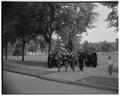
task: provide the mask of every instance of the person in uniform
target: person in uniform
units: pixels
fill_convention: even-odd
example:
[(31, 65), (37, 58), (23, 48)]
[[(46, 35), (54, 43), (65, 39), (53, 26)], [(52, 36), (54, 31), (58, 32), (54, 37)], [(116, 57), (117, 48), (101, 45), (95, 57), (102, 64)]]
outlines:
[(79, 52), (78, 55), (79, 67), (81, 71), (83, 71), (84, 61), (84, 60), (82, 52)]
[(88, 53), (84, 52), (84, 66), (87, 66), (87, 54)]
[(92, 53), (89, 53), (89, 60), (88, 58), (89, 63), (89, 67), (92, 66), (93, 66), (93, 62), (92, 58), (93, 60)]
[(69, 66), (67, 54), (64, 54), (63, 58), (63, 62), (65, 67), (65, 72), (67, 72), (68, 64)]
[(55, 67), (57, 67), (57, 53), (55, 53), (54, 57), (55, 63)]
[(74, 73), (75, 70), (74, 59), (74, 55), (72, 54), (70, 54), (69, 57), (69, 63), (71, 68)]
[(91, 64), (91, 58), (90, 54), (86, 53), (86, 63), (85, 63), (88, 68)]
[(60, 72), (61, 62), (61, 55), (59, 53), (57, 54), (55, 60), (56, 58), (56, 63), (58, 68), (58, 72)]
[(76, 53), (74, 59), (75, 59), (74, 64), (75, 62), (75, 66), (79, 66), (78, 55), (78, 53)]
[(68, 63), (70, 66), (73, 72), (75, 71), (74, 58), (74, 57), (72, 53), (69, 53), (68, 56)]
[(52, 52), (52, 66), (55, 67), (56, 65), (56, 63), (55, 54), (56, 56), (55, 52)]
[(55, 58), (55, 53), (52, 51), (48, 56), (48, 67), (51, 68), (55, 67), (56, 63)]
[(97, 55), (95, 51), (93, 54), (92, 52), (92, 63), (93, 67), (96, 67), (97, 65)]

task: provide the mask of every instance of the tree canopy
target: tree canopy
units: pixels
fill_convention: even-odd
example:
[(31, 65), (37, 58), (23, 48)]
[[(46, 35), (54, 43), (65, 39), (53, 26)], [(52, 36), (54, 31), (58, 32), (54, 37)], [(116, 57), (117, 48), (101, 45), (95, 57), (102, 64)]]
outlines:
[(114, 27), (116, 32), (118, 32), (118, 1), (114, 1), (116, 2), (110, 2), (102, 3), (102, 5), (106, 6), (111, 9), (111, 12), (109, 13), (107, 18), (106, 19), (107, 23), (108, 21), (108, 27)]
[(56, 15), (56, 19), (57, 19), (55, 23), (56, 23), (55, 29), (56, 27), (56, 32), (61, 38), (65, 43), (66, 47), (67, 45), (70, 50), (73, 50), (73, 46), (72, 42), (73, 44), (73, 39), (76, 35), (81, 34), (84, 32), (88, 32), (87, 31), (88, 28), (92, 28), (96, 27), (92, 24), (96, 21), (97, 12), (96, 14), (93, 10), (95, 6), (96, 8), (96, 5), (91, 3), (65, 3), (60, 6), (59, 11)]
[[(92, 24), (96, 21), (97, 12), (96, 14), (93, 10), (96, 6), (95, 4), (91, 3), (61, 3), (45, 2), (47, 3), (41, 2), (36, 2), (38, 3), (30, 2), (7, 2), (3, 2), (3, 9), (5, 10), (1, 10), (5, 13), (3, 13), (2, 17), (5, 17), (5, 19), (3, 18), (3, 25), (7, 26), (10, 25), (11, 27), (5, 28), (4, 29), (11, 34), (12, 34), (13, 31), (15, 35), (16, 33), (16, 37), (14, 41), (18, 40), (18, 41), (22, 42), (22, 47), (23, 51), (22, 52), (22, 56), (24, 56), (24, 51), (26, 42), (30, 40), (34, 37), (37, 38), (39, 34), (40, 35), (43, 36), (46, 42), (47, 44), (48, 42), (49, 48), (48, 53), (50, 53), (51, 47), (52, 34), (55, 32), (60, 38), (61, 36), (62, 41), (65, 42), (65, 47), (66, 45), (68, 49), (73, 50), (73, 45), (74, 37), (79, 34), (83, 34), (81, 33), (86, 32), (88, 28), (92, 28), (96, 27)], [(11, 23), (4, 23), (6, 22), (10, 21), (9, 22)], [(12, 29), (12, 32), (9, 30)]]

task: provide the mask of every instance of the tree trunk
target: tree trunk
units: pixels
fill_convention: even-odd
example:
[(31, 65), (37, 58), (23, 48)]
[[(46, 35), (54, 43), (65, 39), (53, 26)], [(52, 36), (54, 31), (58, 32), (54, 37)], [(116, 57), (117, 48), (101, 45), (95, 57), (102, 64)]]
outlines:
[(4, 51), (5, 55), (5, 59), (7, 59), (8, 47), (8, 40), (6, 38), (5, 43), (5, 48), (4, 46), (5, 50)]
[(51, 68), (51, 61), (49, 57), (50, 57), (51, 45), (51, 37), (49, 37), (49, 41), (48, 48), (48, 67)]
[(49, 38), (48, 47), (48, 54), (50, 54), (51, 48), (51, 34), (49, 34)]
[(22, 50), (22, 61), (24, 61), (24, 55), (25, 43), (27, 42), (23, 41)]
[(49, 54), (51, 50), (51, 42), (49, 42), (49, 46), (48, 53)]
[(69, 34), (69, 39), (68, 43), (70, 51), (74, 50), (73, 49), (73, 44), (72, 43), (71, 36)]
[(8, 45), (7, 47), (8, 44), (6, 42), (5, 51), (5, 59), (7, 59), (7, 55), (8, 47), (7, 49)]

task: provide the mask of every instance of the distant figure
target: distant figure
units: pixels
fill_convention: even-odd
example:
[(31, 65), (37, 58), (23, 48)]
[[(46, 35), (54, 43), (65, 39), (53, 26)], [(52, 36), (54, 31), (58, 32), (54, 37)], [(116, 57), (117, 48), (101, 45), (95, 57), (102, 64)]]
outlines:
[(108, 55), (108, 61), (107, 59), (108, 63), (108, 70), (110, 77), (112, 74), (113, 66), (113, 62), (110, 55), (109, 57)]
[(48, 66), (49, 68), (53, 68), (56, 64), (55, 59), (55, 54), (53, 52), (49, 52), (51, 53), (48, 55)]
[(95, 67), (97, 66), (97, 55), (95, 51), (93, 54), (92, 52), (92, 66)]
[(84, 56), (82, 52), (79, 52), (78, 55), (79, 67), (81, 71), (83, 71), (84, 63)]
[(57, 54), (56, 57), (56, 61), (58, 69), (58, 72), (60, 72), (60, 68), (62, 63), (62, 58), (61, 54)]
[(85, 52), (86, 56), (85, 61), (85, 65), (88, 67), (90, 67), (92, 59), (91, 58), (90, 54), (86, 53)]
[(75, 53), (74, 56), (74, 65), (77, 66), (79, 65), (78, 62), (79, 64), (78, 59), (78, 53)]
[(69, 55), (68, 53), (68, 63), (70, 66), (73, 72), (75, 71), (75, 67), (74, 60), (74, 56), (71, 52)]
[(66, 53), (63, 57), (63, 62), (65, 66), (65, 72), (67, 72), (67, 69), (69, 65), (68, 60), (68, 55)]

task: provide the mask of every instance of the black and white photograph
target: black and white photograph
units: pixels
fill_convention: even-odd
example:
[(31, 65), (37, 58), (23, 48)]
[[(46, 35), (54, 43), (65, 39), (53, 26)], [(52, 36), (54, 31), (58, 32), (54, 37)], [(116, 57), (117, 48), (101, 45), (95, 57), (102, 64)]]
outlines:
[(32, 94), (55, 95), (59, 94), (62, 95), (73, 94), (77, 95), (86, 94), (119, 94), (119, 67), (118, 63), (119, 47), (119, 35), (118, 31), (119, 21), (118, 9), (119, 5), (119, 1), (63, 1), (17, 1), (1, 1), (1, 55), (1, 69), (2, 77), (1, 88), (1, 94), (5, 95), (10, 94), (16, 95), (23, 94)]

